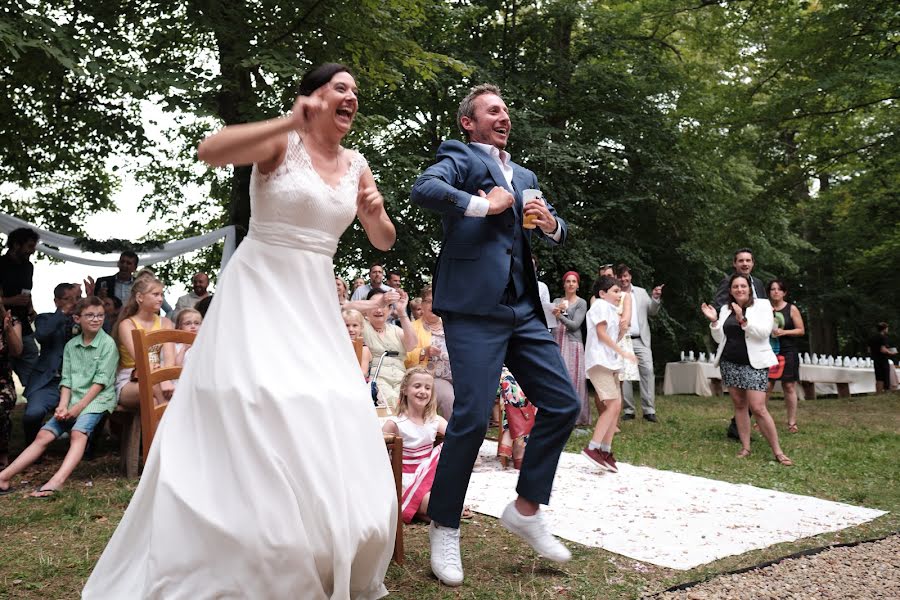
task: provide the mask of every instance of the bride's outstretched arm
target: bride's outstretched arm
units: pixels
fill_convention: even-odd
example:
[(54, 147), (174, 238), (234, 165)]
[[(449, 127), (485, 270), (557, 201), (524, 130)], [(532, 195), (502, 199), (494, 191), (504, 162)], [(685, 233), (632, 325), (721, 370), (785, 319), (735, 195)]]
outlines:
[(396, 233), (395, 228), (384, 208), (384, 200), (377, 188), (375, 181), (370, 169), (366, 167), (360, 177), (357, 201), (357, 215), (372, 245), (380, 250), (387, 251), (392, 247), (396, 239)]
[(324, 104), (319, 98), (302, 96), (297, 98), (290, 115), (265, 121), (227, 126), (204, 139), (198, 146), (198, 155), (200, 160), (214, 166), (258, 164), (259, 169), (264, 173), (274, 170), (283, 160), (287, 145), (287, 132), (303, 129), (312, 115), (321, 110)]

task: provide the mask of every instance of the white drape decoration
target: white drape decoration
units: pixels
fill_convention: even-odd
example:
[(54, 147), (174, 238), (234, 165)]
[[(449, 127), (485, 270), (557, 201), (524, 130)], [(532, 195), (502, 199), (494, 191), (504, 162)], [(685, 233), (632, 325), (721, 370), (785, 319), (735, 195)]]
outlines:
[[(7, 234), (17, 228), (27, 227), (37, 232), (41, 238), (36, 249), (47, 255), (65, 261), (100, 267), (117, 267), (118, 253), (112, 258), (92, 258), (81, 255), (81, 253), (92, 254), (80, 248), (75, 242), (75, 238), (46, 230), (10, 215), (0, 213), (0, 232)], [(213, 244), (224, 237), (224, 242), (220, 270), (224, 268), (236, 248), (236, 227), (232, 225), (198, 236), (164, 243), (160, 248), (148, 252), (138, 253), (140, 265), (152, 265)], [(72, 251), (79, 253), (73, 255)]]

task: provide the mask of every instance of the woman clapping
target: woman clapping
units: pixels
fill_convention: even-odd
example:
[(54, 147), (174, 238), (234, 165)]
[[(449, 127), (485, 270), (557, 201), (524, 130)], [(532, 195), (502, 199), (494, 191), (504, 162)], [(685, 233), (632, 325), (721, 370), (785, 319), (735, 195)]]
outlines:
[(777, 461), (788, 467), (794, 463), (782, 452), (774, 422), (766, 407), (766, 395), (768, 380), (768, 368), (778, 362), (768, 340), (774, 325), (771, 306), (765, 299), (754, 302), (750, 289), (751, 284), (747, 276), (735, 273), (729, 281), (730, 301), (722, 306), (718, 315), (713, 307), (705, 303), (700, 308), (710, 323), (710, 330), (718, 346), (715, 363), (721, 369), (723, 385), (728, 387), (734, 406), (734, 414), (742, 447), (738, 457), (750, 456), (750, 418), (748, 414), (748, 406), (755, 416), (761, 432), (769, 443)]

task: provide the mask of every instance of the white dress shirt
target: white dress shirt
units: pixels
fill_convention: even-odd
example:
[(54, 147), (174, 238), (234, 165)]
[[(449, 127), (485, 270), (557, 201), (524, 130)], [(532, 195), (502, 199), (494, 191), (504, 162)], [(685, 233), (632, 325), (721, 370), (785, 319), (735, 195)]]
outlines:
[[(474, 142), (470, 144), (476, 146), (491, 156), (498, 164), (510, 189), (512, 189), (513, 170), (510, 162), (510, 154), (492, 145)], [(472, 195), (470, 201), (464, 214), (469, 217), (477, 217), (481, 218), (486, 217), (490, 206), (489, 201), (480, 196)], [(555, 241), (559, 241), (561, 237), (561, 231), (558, 226), (556, 231), (549, 237)]]

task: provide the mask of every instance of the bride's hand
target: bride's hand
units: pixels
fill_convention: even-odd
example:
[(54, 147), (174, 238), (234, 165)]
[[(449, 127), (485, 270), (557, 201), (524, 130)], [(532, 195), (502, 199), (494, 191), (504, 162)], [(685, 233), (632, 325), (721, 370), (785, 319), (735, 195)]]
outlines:
[(325, 102), (320, 98), (316, 96), (298, 96), (293, 106), (290, 118), (292, 123), (292, 128), (296, 130), (302, 130), (306, 129), (309, 123), (315, 116), (326, 108)]
[(361, 216), (369, 216), (374, 217), (380, 214), (384, 206), (384, 201), (383, 197), (375, 186), (368, 186), (359, 188), (357, 200), (357, 213)]

